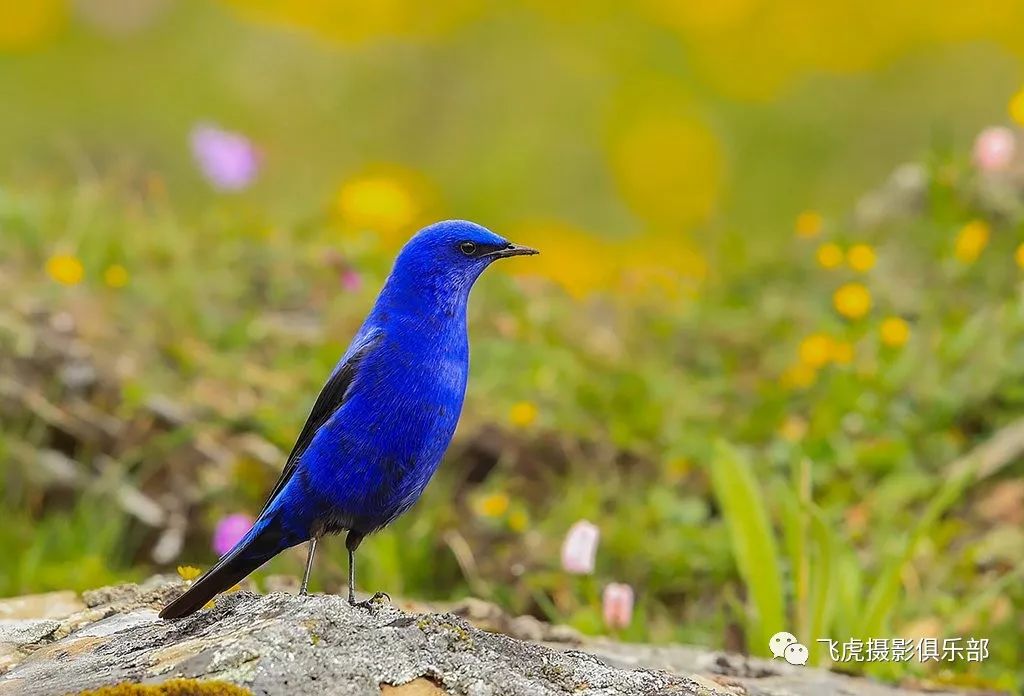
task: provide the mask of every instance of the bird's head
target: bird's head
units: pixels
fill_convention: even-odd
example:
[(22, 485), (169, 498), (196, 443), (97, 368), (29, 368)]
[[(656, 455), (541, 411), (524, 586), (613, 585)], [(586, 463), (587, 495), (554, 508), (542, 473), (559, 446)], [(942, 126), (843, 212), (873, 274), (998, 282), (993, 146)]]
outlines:
[(466, 296), (479, 275), (495, 260), (514, 256), (538, 254), (538, 250), (515, 244), (477, 224), (462, 220), (448, 220), (433, 224), (417, 232), (406, 244), (398, 255), (389, 282), (417, 292), (431, 292), (439, 295), (446, 294)]

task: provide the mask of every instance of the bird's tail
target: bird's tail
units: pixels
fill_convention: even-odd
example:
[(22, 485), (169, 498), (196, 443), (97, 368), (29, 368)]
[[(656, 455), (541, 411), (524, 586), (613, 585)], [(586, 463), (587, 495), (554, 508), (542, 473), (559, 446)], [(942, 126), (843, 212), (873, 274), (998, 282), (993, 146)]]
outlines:
[(231, 587), (283, 550), (306, 540), (289, 533), (278, 520), (278, 516), (271, 513), (260, 518), (234, 548), (190, 586), (188, 590), (164, 607), (159, 616), (164, 619), (180, 618), (196, 612), (217, 594)]

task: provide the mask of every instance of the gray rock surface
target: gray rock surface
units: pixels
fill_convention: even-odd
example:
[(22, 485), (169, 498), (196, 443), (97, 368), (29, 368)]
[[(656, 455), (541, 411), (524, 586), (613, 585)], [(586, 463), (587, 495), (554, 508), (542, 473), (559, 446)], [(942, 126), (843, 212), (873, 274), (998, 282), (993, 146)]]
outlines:
[(52, 634), (60, 625), (59, 621), (34, 619), (28, 620), (6, 619), (0, 619), (0, 644), (7, 644), (18, 646), (35, 643)]
[(64, 694), (124, 682), (155, 683), (178, 677), (226, 680), (261, 694), (366, 694), (512, 696), (580, 695), (793, 696), (864, 694), (871, 696), (906, 696), (915, 693), (820, 670), (714, 653), (681, 646), (627, 645), (604, 640), (581, 642), (572, 631), (530, 621), (500, 620), (497, 610), (485, 611), (483, 603), (463, 603), (452, 608), (474, 619), (486, 613), (486, 625), (502, 624), (548, 642), (543, 644), (482, 630), (454, 613), (411, 613), (383, 602), (370, 609), (351, 607), (342, 597), (326, 595), (303, 597), (278, 592), (262, 596), (244, 591), (222, 596), (212, 608), (173, 623), (160, 620), (154, 611), (183, 588), (181, 582), (157, 577), (146, 583), (105, 588), (82, 594), (84, 608), (68, 616), (43, 620), (26, 617), (5, 619), (0, 629), (0, 696)]
[(31, 618), (40, 619), (63, 618), (86, 607), (76, 593), (69, 591), (54, 592), (28, 595), (0, 600), (0, 619), (17, 618)]

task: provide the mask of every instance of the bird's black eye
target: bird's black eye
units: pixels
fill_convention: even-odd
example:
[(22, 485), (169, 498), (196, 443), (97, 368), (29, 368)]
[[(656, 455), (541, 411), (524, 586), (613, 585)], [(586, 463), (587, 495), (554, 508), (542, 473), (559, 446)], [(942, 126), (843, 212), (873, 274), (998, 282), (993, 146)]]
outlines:
[(461, 243), (459, 247), (463, 254), (468, 256), (472, 256), (476, 252), (477, 248), (476, 244), (470, 241), (466, 241)]

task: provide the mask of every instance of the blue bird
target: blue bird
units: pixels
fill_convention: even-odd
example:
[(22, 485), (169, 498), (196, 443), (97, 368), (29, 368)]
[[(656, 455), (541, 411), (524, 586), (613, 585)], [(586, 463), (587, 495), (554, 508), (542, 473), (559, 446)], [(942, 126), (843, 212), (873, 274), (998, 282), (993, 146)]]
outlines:
[(413, 236), (401, 250), (375, 304), (317, 398), (277, 482), (253, 526), (238, 543), (184, 593), (161, 610), (160, 617), (170, 619), (191, 614), (285, 549), (309, 541), (306, 568), (299, 593), (305, 594), (319, 538), (347, 530), (346, 545), (349, 557), (348, 600), (355, 605), (355, 552), (364, 537), (388, 525), (418, 501), (450, 443), (462, 409), (469, 367), (467, 307), (470, 290), (481, 273), (496, 259), (539, 253), (533, 249), (515, 244), (472, 222), (453, 220), (430, 225)]

